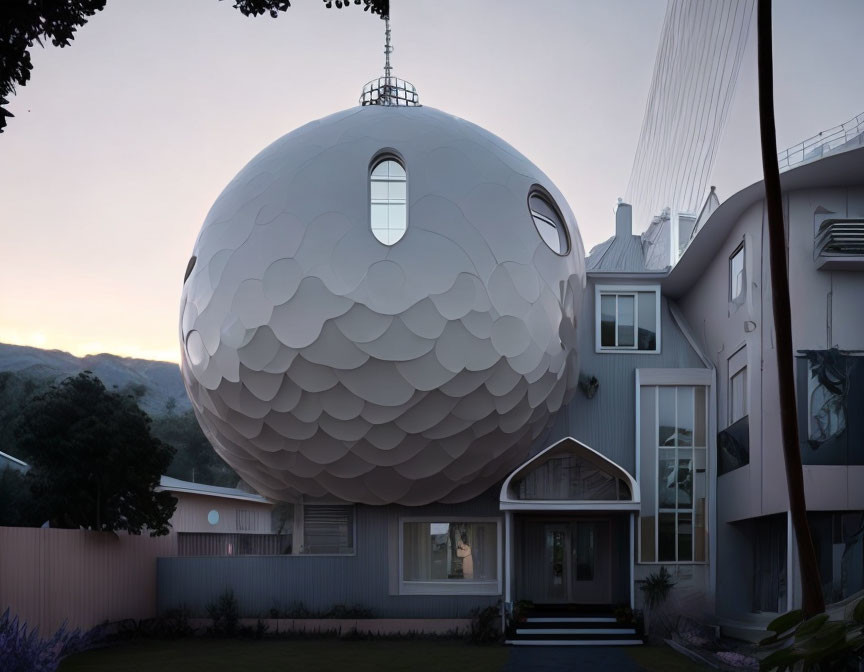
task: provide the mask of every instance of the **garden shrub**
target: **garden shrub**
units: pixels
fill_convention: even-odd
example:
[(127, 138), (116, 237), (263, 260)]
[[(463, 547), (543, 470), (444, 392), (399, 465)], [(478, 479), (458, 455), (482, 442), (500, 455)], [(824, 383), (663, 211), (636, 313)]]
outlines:
[(71, 654), (86, 649), (96, 636), (92, 632), (82, 635), (78, 629), (72, 632), (67, 631), (64, 624), (50, 638), (44, 639), (39, 636), (38, 628), (29, 629), (26, 623), (19, 622), (19, 618), (10, 614), (7, 608), (0, 618), (0, 672), (54, 672), (62, 659)]
[(491, 606), (484, 608), (478, 608), (471, 611), (471, 624), (468, 638), (471, 643), (478, 644), (487, 644), (499, 642), (502, 636), (501, 627), (501, 615), (499, 606)]
[(206, 609), (209, 617), (212, 621), (211, 633), (219, 637), (232, 637), (237, 634), (239, 618), (239, 607), (238, 602), (232, 590), (229, 589), (222, 593), (217, 600), (217, 602), (207, 605)]

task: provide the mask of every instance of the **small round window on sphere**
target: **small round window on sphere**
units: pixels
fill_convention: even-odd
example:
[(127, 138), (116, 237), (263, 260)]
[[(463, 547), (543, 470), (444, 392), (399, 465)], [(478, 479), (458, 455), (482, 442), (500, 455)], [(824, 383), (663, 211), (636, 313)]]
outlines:
[(565, 255), (569, 252), (569, 240), (565, 224), (551, 198), (542, 193), (535, 191), (529, 195), (529, 210), (537, 230), (545, 244), (556, 254)]
[(386, 157), (373, 165), (370, 176), (370, 223), (372, 232), (378, 241), (389, 246), (399, 241), (405, 234), (407, 227), (407, 178), (404, 166), (396, 158)]

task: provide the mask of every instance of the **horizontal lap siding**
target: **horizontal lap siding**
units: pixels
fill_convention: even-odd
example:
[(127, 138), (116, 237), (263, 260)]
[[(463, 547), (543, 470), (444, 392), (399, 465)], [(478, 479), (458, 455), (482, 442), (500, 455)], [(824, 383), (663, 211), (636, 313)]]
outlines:
[(70, 628), (88, 629), (103, 622), (131, 618), (140, 619), (156, 616), (156, 557), (176, 554), (176, 539), (174, 535), (158, 538), (76, 530), (0, 527), (0, 613), (8, 608), (23, 621), (47, 634), (54, 632), (65, 620)]
[(496, 604), (500, 596), (402, 596), (389, 594), (388, 527), (401, 516), (440, 516), (445, 523), (448, 516), (500, 517), (497, 502), (497, 487), (477, 499), (458, 505), (431, 505), (426, 507), (372, 506), (357, 505), (356, 510), (357, 538), (355, 556), (302, 556), (184, 557), (160, 558), (158, 562), (158, 606), (160, 611), (183, 605), (200, 615), (225, 589), (232, 589), (237, 597), (242, 615), (249, 617), (268, 617), (271, 607), (286, 610), (294, 603), (301, 602), (311, 611), (326, 611), (338, 604), (349, 606), (358, 605), (371, 609), (376, 617), (403, 618), (465, 618), (472, 609)]

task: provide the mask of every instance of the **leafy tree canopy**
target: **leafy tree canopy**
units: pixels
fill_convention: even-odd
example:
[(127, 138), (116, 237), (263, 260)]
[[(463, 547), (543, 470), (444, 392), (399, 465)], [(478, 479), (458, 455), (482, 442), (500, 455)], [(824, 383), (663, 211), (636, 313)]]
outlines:
[[(30, 52), (34, 42), (42, 45), (49, 40), (54, 46), (67, 47), (74, 38), (76, 30), (87, 22), (90, 17), (105, 7), (107, 0), (1, 0), (0, 5), (0, 134), (6, 124), (6, 117), (14, 116), (6, 108), (8, 97), (14, 93), (16, 86), (24, 86), (30, 78), (32, 67)], [(290, 7), (290, 0), (234, 0), (233, 6), (246, 16), (258, 16), (266, 13), (275, 18)], [(389, 14), (389, 0), (353, 0), (356, 5), (364, 4), (364, 10), (383, 16)], [(352, 0), (323, 0), (326, 7), (344, 8), (350, 5)]]
[(24, 409), (16, 429), (18, 444), (30, 458), (32, 468), (26, 476), (44, 514), (54, 526), (110, 531), (125, 530), (136, 535), (147, 529), (153, 537), (167, 533), (177, 500), (168, 492), (154, 492), (160, 478), (171, 462), (174, 450), (151, 435), (149, 417), (139, 409), (133, 397), (109, 390), (90, 371), (69, 378), (36, 398)]
[(166, 471), (166, 475), (183, 480), (226, 487), (236, 487), (240, 477), (218, 456), (205, 436), (193, 412), (176, 413), (170, 412), (154, 418), (152, 426), (153, 435), (176, 449), (176, 453), (170, 465)]

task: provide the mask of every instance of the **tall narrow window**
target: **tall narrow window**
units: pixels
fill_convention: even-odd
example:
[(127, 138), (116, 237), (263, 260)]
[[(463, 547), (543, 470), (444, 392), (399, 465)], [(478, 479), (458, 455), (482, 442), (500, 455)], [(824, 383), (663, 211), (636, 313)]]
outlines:
[(744, 273), (744, 246), (743, 242), (736, 250), (730, 258), (729, 267), (730, 265), (730, 288), (729, 293), (730, 301), (734, 302), (738, 302), (742, 300), (744, 295), (745, 282)]
[(370, 219), (372, 232), (379, 241), (386, 245), (393, 245), (403, 237), (407, 228), (407, 178), (404, 166), (397, 159), (388, 157), (374, 164), (370, 177)]
[(640, 525), (641, 562), (705, 562), (707, 557), (706, 510), (707, 486), (707, 388), (703, 386), (652, 386), (640, 388), (640, 424), (643, 498)]

